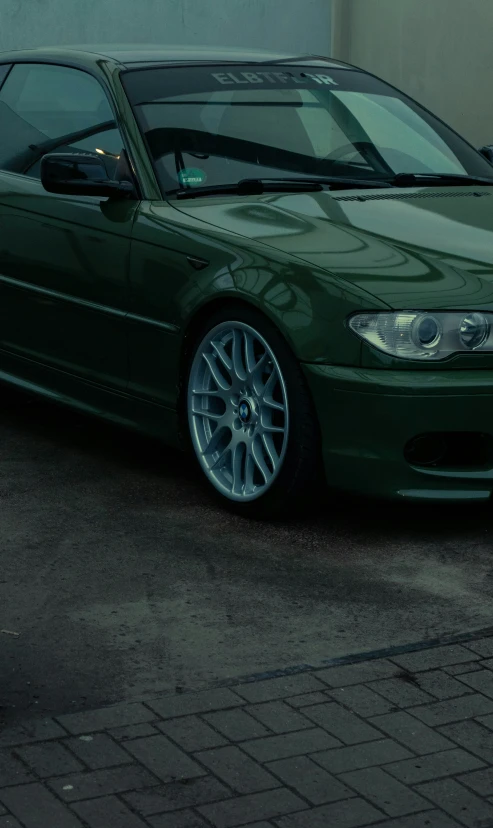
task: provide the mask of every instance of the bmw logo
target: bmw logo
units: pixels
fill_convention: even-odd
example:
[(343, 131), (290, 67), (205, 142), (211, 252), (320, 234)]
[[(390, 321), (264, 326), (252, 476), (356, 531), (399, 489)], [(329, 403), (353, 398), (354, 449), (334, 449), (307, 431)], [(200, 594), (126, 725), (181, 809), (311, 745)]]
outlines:
[(246, 401), (242, 401), (239, 407), (239, 414), (240, 418), (243, 423), (247, 423), (249, 420), (251, 415), (251, 411), (250, 407)]

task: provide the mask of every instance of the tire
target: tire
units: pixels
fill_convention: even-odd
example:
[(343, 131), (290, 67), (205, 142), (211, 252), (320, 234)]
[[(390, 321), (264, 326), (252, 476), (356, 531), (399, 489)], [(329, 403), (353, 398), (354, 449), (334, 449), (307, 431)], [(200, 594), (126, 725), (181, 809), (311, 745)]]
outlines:
[(196, 458), (210, 489), (227, 508), (250, 518), (269, 519), (298, 510), (313, 500), (313, 494), (319, 492), (321, 458), (319, 429), (312, 401), (300, 366), (281, 334), (261, 313), (247, 307), (227, 306), (212, 315), (197, 334), (188, 367), (186, 386), (186, 416), (191, 444)]

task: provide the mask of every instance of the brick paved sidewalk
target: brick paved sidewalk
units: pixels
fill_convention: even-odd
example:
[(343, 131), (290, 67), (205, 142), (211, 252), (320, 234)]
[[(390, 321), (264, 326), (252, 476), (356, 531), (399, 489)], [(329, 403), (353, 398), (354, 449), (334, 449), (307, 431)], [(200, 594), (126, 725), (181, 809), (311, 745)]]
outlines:
[(406, 653), (394, 651), (386, 658), (358, 659), (347, 665), (293, 672), (272, 679), (249, 681), (201, 692), (180, 694), (32, 722), (28, 727), (0, 731), (0, 828), (191, 828), (248, 826), (256, 828), (355, 828), (377, 825), (388, 828), (450, 828), (458, 825), (473, 828), (493, 827), (493, 634), (482, 638), (462, 637), (462, 642), (429, 647)]

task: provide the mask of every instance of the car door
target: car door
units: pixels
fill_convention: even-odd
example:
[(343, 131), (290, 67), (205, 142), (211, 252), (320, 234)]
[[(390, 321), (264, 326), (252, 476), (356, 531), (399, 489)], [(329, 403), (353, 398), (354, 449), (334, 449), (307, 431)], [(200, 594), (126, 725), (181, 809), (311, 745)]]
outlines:
[(59, 65), (27, 63), (12, 66), (0, 89), (0, 348), (5, 351), (116, 389), (126, 388), (128, 379), (128, 352), (125, 319), (128, 308), (128, 273), (131, 232), (137, 201), (114, 201), (85, 196), (69, 196), (46, 193), (40, 181), (40, 147), (50, 141), (52, 151), (80, 151), (103, 156), (109, 166), (115, 167), (123, 145), (106, 92), (97, 79), (84, 71)]

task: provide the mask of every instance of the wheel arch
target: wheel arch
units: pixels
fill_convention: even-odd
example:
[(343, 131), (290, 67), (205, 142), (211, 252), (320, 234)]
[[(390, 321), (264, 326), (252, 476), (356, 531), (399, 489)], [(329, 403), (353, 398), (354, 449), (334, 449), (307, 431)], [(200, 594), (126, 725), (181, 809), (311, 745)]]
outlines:
[[(201, 306), (188, 322), (183, 337), (180, 377), (179, 418), (183, 446), (194, 450), (201, 465), (200, 444), (199, 453), (187, 426), (188, 368), (208, 328), (214, 329), (222, 320), (235, 323), (235, 310), (249, 311), (236, 320), (257, 329), (272, 351), (274, 357), (279, 360), (278, 368), (284, 376), (283, 381), (293, 384), (290, 390), (297, 389), (292, 395), (289, 409), (290, 428), (295, 427), (294, 437), (289, 436), (290, 452), (288, 462), (289, 472), (284, 473), (284, 453), (288, 444), (284, 445), (280, 478), (285, 474), (282, 497), (275, 509), (284, 508), (286, 491), (291, 500), (293, 491), (302, 501), (311, 490), (315, 481), (319, 481), (321, 473), (320, 456), (320, 425), (312, 394), (296, 355), (282, 329), (271, 316), (253, 302), (246, 301), (240, 297), (222, 294)], [(291, 419), (292, 412), (297, 412), (292, 424)], [(279, 493), (273, 494), (275, 500), (280, 497)], [(286, 479), (290, 483), (286, 490)], [(220, 315), (213, 317), (220, 310)], [(266, 497), (271, 497), (268, 490)], [(265, 325), (260, 324), (263, 318)]]
[(206, 320), (216, 312), (227, 307), (233, 312), (235, 308), (251, 310), (261, 315), (274, 327), (292, 353), (294, 358), (298, 359), (291, 343), (279, 325), (275, 315), (270, 315), (261, 307), (249, 299), (237, 294), (222, 294), (211, 299), (197, 308), (188, 320), (183, 332), (182, 343), (180, 355), (178, 401), (179, 428), (181, 440), (187, 442), (184, 433), (188, 430), (184, 428), (186, 417), (186, 380), (188, 367), (198, 335)]
[(189, 318), (184, 326), (180, 356), (180, 366), (179, 370), (180, 386), (180, 396), (182, 395), (186, 373), (190, 358), (192, 354), (193, 348), (200, 330), (208, 318), (212, 316), (217, 311), (226, 307), (253, 310), (261, 314), (274, 325), (276, 323), (266, 313), (253, 302), (246, 299), (235, 294), (231, 295), (222, 295), (213, 297), (195, 309), (193, 313)]

